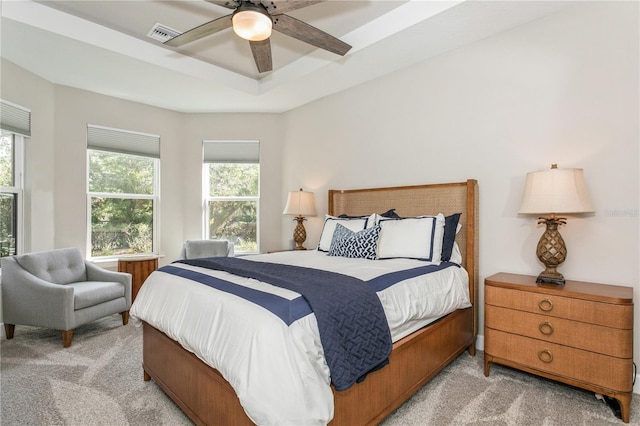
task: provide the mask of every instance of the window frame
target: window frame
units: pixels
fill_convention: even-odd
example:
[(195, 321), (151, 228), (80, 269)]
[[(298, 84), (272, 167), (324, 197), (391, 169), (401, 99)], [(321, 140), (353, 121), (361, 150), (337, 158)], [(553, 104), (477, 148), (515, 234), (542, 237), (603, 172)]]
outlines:
[[(87, 216), (87, 244), (86, 248), (87, 258), (91, 260), (108, 260), (122, 258), (130, 258), (159, 255), (160, 245), (160, 234), (159, 229), (160, 217), (160, 159), (149, 156), (118, 152), (106, 149), (92, 148), (87, 147), (86, 152), (86, 168)], [(152, 251), (143, 253), (123, 254), (104, 256), (93, 256), (92, 249), (92, 208), (91, 201), (95, 197), (114, 199), (147, 199), (152, 201)], [(153, 160), (153, 194), (141, 194), (98, 192), (90, 191), (90, 151), (96, 151), (105, 152), (116, 155), (122, 155), (144, 157)]]
[(12, 162), (13, 186), (0, 186), (0, 193), (7, 194), (12, 194), (16, 197), (15, 206), (15, 230), (16, 236), (14, 236), (15, 242), (15, 254), (20, 254), (24, 253), (24, 186), (25, 136), (12, 131), (3, 129), (2, 131), (12, 135), (12, 153), (13, 157)]
[(245, 163), (227, 162), (203, 162), (203, 239), (211, 239), (209, 221), (210, 213), (209, 204), (213, 201), (251, 201), (256, 203), (256, 251), (241, 251), (234, 247), (234, 252), (238, 254), (247, 255), (260, 253), (260, 195), (261, 191), (260, 172), (260, 162), (252, 163), (259, 165), (258, 182), (258, 196), (211, 196), (210, 179), (210, 166), (213, 164), (247, 164)]

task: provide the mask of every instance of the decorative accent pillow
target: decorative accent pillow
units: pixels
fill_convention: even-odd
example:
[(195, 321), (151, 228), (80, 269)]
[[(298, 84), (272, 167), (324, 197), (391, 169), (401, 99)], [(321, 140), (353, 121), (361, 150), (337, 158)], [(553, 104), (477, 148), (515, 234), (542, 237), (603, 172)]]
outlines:
[(379, 215), (385, 218), (389, 218), (398, 219), (402, 218), (395, 212), (395, 209), (391, 209)]
[(330, 256), (339, 256), (351, 258), (361, 258), (375, 260), (377, 252), (377, 246), (380, 230), (380, 225), (374, 227), (354, 232), (339, 223), (337, 223), (328, 254)]
[(369, 217), (343, 218), (327, 215), (325, 221), (317, 249), (320, 251), (328, 252), (332, 241), (334, 232), (337, 224), (341, 224), (345, 227), (355, 232), (365, 229), (369, 221)]
[(395, 213), (395, 209), (391, 209), (381, 214), (377, 215), (376, 214), (364, 216), (350, 216), (346, 214), (342, 214), (337, 217), (339, 218), (346, 218), (350, 219), (357, 218), (372, 218), (376, 216), (381, 217), (398, 219), (401, 218), (400, 216)]
[(445, 225), (444, 230), (442, 250), (441, 259), (443, 261), (450, 261), (455, 241), (455, 238), (458, 231), (459, 220), (462, 213), (456, 213), (445, 217)]
[(399, 258), (410, 258), (439, 263), (441, 258), (445, 219), (441, 213), (436, 216), (424, 216), (408, 218), (380, 220), (379, 224), (381, 228), (378, 246), (378, 259)]

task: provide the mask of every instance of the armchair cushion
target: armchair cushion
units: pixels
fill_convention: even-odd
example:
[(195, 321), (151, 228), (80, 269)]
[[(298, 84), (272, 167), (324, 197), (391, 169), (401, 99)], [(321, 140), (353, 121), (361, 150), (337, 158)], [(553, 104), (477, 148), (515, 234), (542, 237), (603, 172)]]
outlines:
[(74, 310), (82, 309), (125, 296), (125, 286), (119, 282), (86, 281), (84, 282), (71, 283), (66, 286), (73, 287), (74, 291)]
[(74, 282), (87, 281), (85, 263), (82, 255), (77, 248), (69, 248), (67, 249), (61, 249), (44, 252), (40, 252), (21, 255), (15, 257), (18, 264), (24, 269), (33, 275), (45, 281), (57, 284), (66, 284)]

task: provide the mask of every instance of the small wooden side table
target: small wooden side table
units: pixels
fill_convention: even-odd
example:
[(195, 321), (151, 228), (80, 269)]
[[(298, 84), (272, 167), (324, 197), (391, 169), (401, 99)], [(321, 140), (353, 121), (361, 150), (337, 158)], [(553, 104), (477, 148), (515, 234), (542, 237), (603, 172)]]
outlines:
[(158, 268), (158, 257), (143, 257), (139, 258), (134, 258), (118, 259), (118, 271), (132, 274), (132, 304), (135, 299), (141, 287), (148, 276)]

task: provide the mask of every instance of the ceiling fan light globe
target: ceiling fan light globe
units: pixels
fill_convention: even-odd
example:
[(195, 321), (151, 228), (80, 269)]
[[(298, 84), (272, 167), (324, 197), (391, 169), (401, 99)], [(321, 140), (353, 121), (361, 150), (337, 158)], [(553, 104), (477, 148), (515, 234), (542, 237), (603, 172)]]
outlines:
[(240, 11), (234, 14), (232, 19), (234, 32), (241, 38), (251, 41), (261, 41), (270, 37), (272, 30), (272, 21), (270, 17), (258, 11), (248, 10)]

